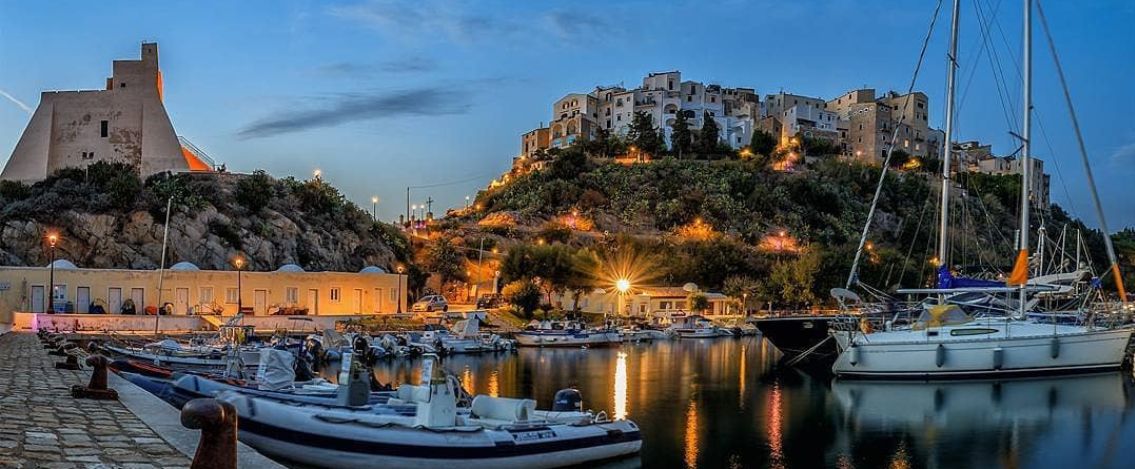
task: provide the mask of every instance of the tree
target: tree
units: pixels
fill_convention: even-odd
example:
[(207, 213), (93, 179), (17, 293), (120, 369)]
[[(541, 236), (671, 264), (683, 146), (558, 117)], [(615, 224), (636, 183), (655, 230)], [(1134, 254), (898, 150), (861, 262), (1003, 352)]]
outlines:
[(540, 304), (541, 293), (538, 287), (530, 280), (525, 279), (511, 282), (504, 286), (502, 290), (502, 296), (508, 303), (521, 309), (526, 319), (532, 319), (533, 313)]
[(722, 292), (728, 296), (738, 301), (743, 311), (747, 311), (747, 299), (755, 297), (759, 287), (758, 281), (746, 275), (741, 274), (728, 277), (723, 281)]
[(756, 154), (764, 156), (766, 160), (770, 157), (777, 144), (775, 136), (761, 129), (755, 129), (750, 142), (750, 150)]
[(462, 280), (465, 278), (464, 257), (458, 249), (449, 238), (443, 237), (439, 237), (426, 253), (426, 266), (430, 271), (438, 274), (443, 286), (451, 281), (458, 280)]
[(635, 146), (638, 150), (651, 155), (657, 155), (662, 153), (666, 149), (665, 142), (659, 131), (655, 126), (651, 115), (645, 112), (635, 112), (632, 123), (628, 132), (628, 138), (631, 144)]
[(819, 270), (820, 256), (814, 252), (806, 252), (795, 259), (778, 262), (773, 266), (768, 282), (775, 297), (790, 307), (795, 308), (801, 308), (816, 301), (812, 288), (815, 281), (815, 276)]
[(678, 111), (675, 121), (671, 126), (672, 130), (671, 137), (671, 151), (676, 152), (679, 159), (683, 158), (684, 155), (689, 155), (693, 149), (693, 134), (690, 128), (687, 116), (685, 111)]
[(251, 176), (245, 177), (239, 180), (236, 187), (235, 195), (237, 202), (253, 213), (257, 213), (262, 209), (267, 206), (273, 196), (273, 182), (270, 176), (263, 170), (255, 170)]
[(720, 129), (714, 118), (710, 115), (708, 111), (703, 111), (703, 124), (698, 134), (697, 143), (697, 151), (707, 158), (711, 155), (719, 153), (720, 139)]
[(705, 294), (698, 292), (692, 292), (686, 297), (691, 311), (697, 312), (701, 313), (709, 309), (709, 301)]

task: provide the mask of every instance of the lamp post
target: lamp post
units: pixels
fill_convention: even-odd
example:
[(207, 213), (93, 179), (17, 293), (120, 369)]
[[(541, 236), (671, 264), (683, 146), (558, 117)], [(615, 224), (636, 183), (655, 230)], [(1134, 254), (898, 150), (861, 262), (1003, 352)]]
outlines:
[(238, 307), (237, 312), (238, 316), (242, 311), (242, 302), (243, 294), (242, 296), (241, 275), (241, 270), (245, 262), (243, 258), (238, 257), (233, 261), (237, 271), (238, 295), (238, 299), (237, 303)]
[(471, 200), (470, 196), (466, 195), (465, 197), (465, 201), (466, 203), (465, 207), (467, 210), (470, 206)]
[(54, 314), (54, 295), (55, 283), (54, 285), (55, 254), (58, 238), (57, 234), (51, 233), (48, 238), (50, 249), (49, 278), (48, 298), (47, 301), (48, 308), (47, 310), (48, 314)]
[(402, 309), (403, 297), (401, 293), (402, 275), (404, 271), (404, 267), (400, 265), (396, 268), (398, 274), (397, 279), (397, 285), (396, 289), (397, 293), (397, 298), (396, 302), (397, 306), (397, 313), (401, 314), (403, 311)]
[(380, 200), (378, 196), (372, 196), (371, 200), (372, 202), (372, 219), (373, 221), (377, 221), (377, 204)]

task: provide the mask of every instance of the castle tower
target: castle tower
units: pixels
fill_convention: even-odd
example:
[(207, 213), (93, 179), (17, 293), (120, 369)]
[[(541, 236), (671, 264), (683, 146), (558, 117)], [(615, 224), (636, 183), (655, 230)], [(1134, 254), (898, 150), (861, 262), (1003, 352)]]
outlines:
[(162, 102), (162, 77), (158, 62), (158, 47), (156, 43), (142, 43), (140, 60), (114, 60), (112, 77), (106, 79), (106, 90), (58, 91), (43, 91), (39, 104), (0, 175), (0, 179), (31, 183), (41, 180), (63, 168), (84, 168), (97, 161), (128, 163), (144, 178), (155, 173), (213, 169), (194, 158), (193, 153), (183, 150)]

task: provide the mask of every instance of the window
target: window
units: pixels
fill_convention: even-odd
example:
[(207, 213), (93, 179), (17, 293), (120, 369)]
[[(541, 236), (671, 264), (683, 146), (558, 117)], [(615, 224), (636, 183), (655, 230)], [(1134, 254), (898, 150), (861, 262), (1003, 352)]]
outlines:
[(398, 293), (399, 295), (398, 289), (393, 289), (389, 291), (390, 295), (390, 301), (395, 302), (399, 301), (398, 300)]
[(226, 288), (226, 303), (235, 304), (239, 302), (239, 294), (237, 288)]
[(692, 102), (692, 95), (688, 95), (687, 98), (687, 102)]
[(103, 119), (100, 123), (100, 136), (104, 138), (108, 137), (108, 121)]
[(330, 293), (330, 300), (333, 302), (337, 302), (341, 301), (341, 289), (339, 288), (331, 288)]
[(646, 312), (646, 305), (644, 304), (640, 304), (639, 307), (639, 313), (645, 314)]
[(199, 292), (199, 303), (204, 304), (210, 304), (214, 302), (214, 294), (213, 287), (200, 287)]
[(294, 287), (287, 287), (285, 291), (285, 301), (288, 303), (298, 303), (298, 288)]

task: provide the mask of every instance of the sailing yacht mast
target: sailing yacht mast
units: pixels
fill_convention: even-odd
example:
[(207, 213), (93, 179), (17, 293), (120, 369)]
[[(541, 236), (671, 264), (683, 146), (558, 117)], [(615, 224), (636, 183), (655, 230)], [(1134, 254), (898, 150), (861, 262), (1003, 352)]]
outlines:
[(950, 52), (947, 57), (947, 94), (945, 132), (943, 157), (939, 238), (937, 256), (939, 263), (939, 268), (948, 266), (948, 226), (952, 144), (955, 104), (955, 86), (957, 66), (957, 49), (960, 11), (960, 0), (955, 0), (953, 4), (951, 26)]
[[(1030, 199), (1031, 177), (1031, 143), (1032, 77), (1032, 0), (1024, 0), (1024, 30), (1023, 71), (1023, 103), (1024, 109), (1022, 135), (1023, 144), (1021, 162), (1022, 190), (1020, 211), (1019, 248), (1018, 260), (1029, 248), (1029, 214), (1031, 203)], [(1020, 284), (1019, 312), (1022, 318), (1026, 313), (1026, 292), (1027, 280)], [(1025, 260), (1027, 273), (1027, 256)]]

